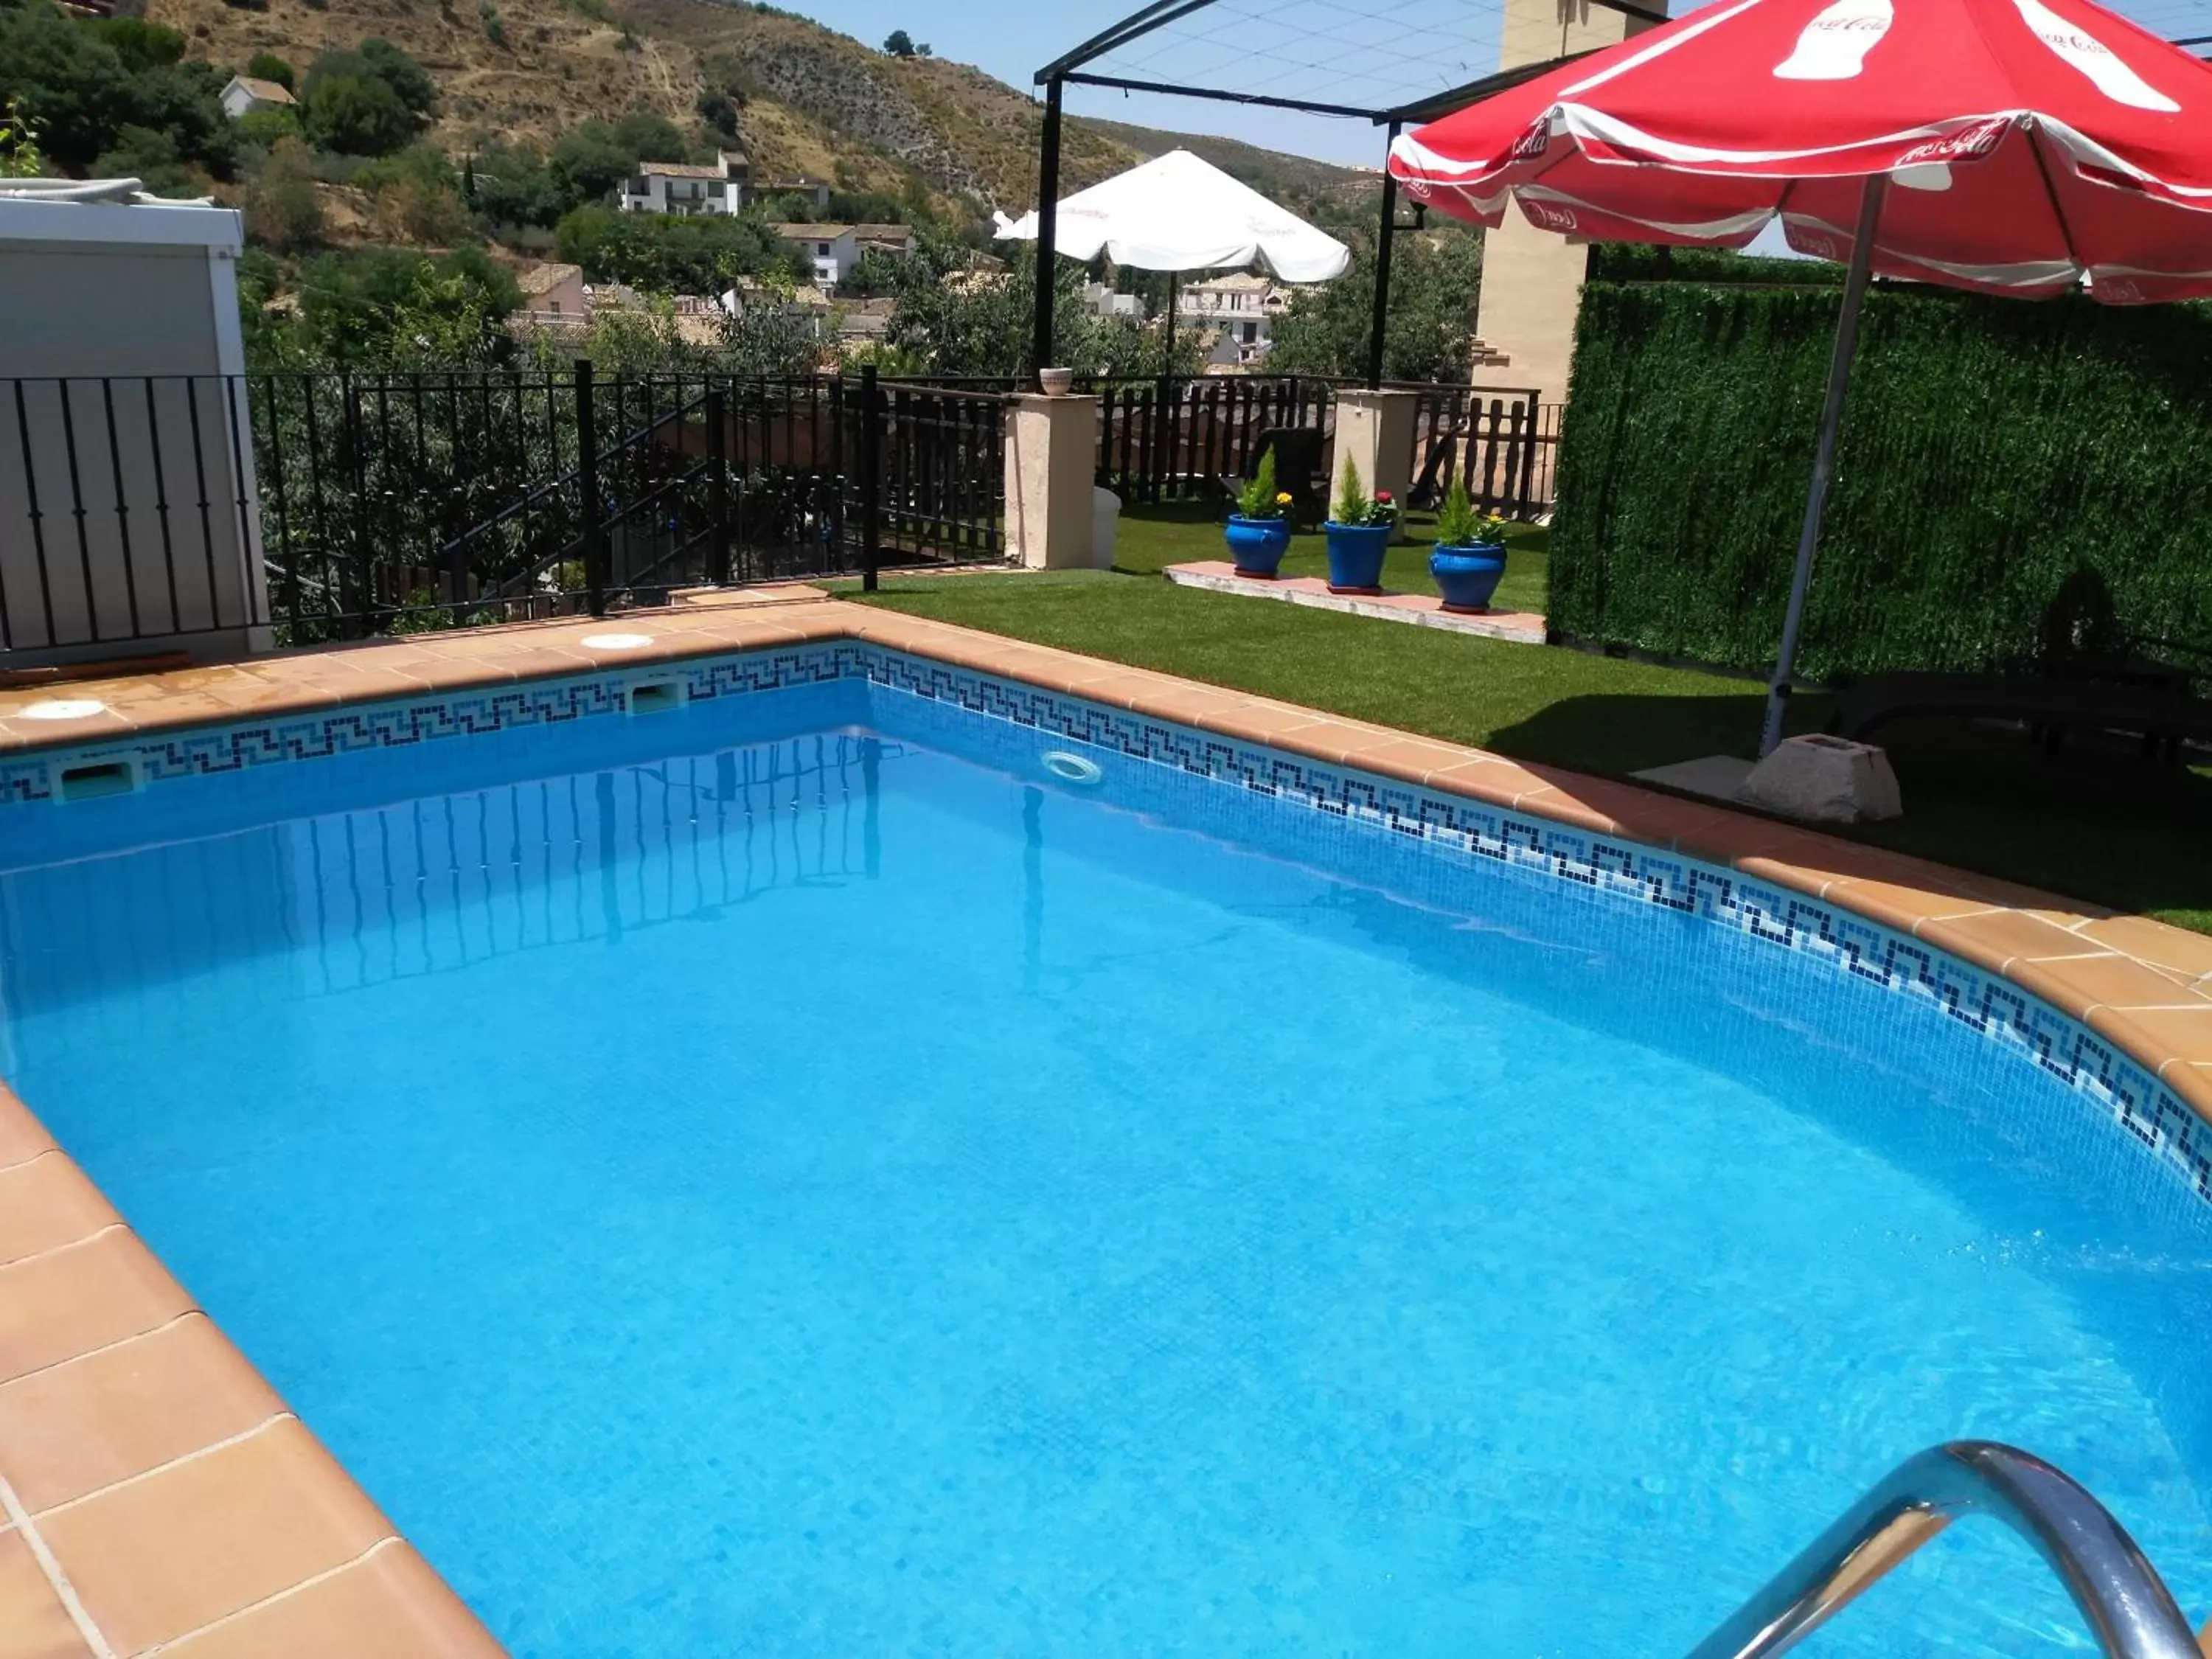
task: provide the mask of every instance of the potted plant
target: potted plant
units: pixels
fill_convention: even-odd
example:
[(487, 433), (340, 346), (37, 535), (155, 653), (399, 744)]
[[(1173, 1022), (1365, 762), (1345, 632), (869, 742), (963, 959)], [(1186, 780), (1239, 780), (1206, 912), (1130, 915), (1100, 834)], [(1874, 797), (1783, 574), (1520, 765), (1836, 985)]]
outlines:
[(1430, 570), (1442, 597), (1442, 609), (1457, 615), (1486, 611), (1506, 568), (1504, 534), (1506, 520), (1495, 511), (1485, 515), (1473, 506), (1463, 481), (1455, 479), (1437, 516), (1435, 544), (1430, 557)]
[(1367, 493), (1354, 462), (1348, 455), (1343, 466), (1330, 520), (1324, 525), (1332, 593), (1376, 594), (1382, 592), (1380, 582), (1384, 557), (1396, 524), (1397, 508), (1389, 492)]
[(1239, 491), (1237, 508), (1229, 518), (1225, 538), (1237, 575), (1274, 579), (1291, 535), (1286, 511), (1292, 497), (1278, 490), (1273, 449), (1270, 447), (1261, 458), (1253, 477)]

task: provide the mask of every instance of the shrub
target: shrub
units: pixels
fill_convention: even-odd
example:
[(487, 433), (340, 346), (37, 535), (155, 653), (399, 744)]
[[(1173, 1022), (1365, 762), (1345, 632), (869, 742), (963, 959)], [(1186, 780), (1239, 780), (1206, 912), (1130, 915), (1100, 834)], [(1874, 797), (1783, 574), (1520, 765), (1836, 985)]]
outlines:
[(291, 90), (296, 90), (295, 72), (292, 64), (275, 53), (264, 50), (257, 52), (248, 60), (245, 73), (251, 77), (271, 82)]
[(374, 156), (391, 154), (407, 145), (418, 130), (417, 119), (386, 83), (375, 78), (342, 75), (311, 81), (303, 111), (303, 128), (313, 143), (343, 154)]
[(324, 227), (322, 206), (314, 179), (312, 159), (298, 137), (281, 138), (249, 176), (244, 204), (246, 229), (254, 242), (281, 252), (293, 252), (313, 246), (321, 241)]

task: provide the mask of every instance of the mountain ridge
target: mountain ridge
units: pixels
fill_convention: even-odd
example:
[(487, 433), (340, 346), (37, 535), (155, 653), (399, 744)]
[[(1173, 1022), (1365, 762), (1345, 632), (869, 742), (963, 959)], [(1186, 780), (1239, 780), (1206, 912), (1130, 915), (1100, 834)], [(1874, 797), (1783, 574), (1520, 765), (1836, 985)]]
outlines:
[[(650, 107), (708, 144), (698, 100), (716, 93), (738, 106), (738, 137), (758, 177), (818, 176), (843, 191), (899, 196), (958, 222), (977, 225), (994, 209), (1018, 213), (1034, 205), (1041, 106), (1026, 94), (973, 66), (934, 58), (890, 56), (815, 21), (772, 6), (716, 0), (148, 0), (147, 15), (188, 33), (194, 53), (241, 67), (256, 51), (273, 51), (303, 70), (319, 52), (381, 35), (421, 61), (440, 84), (441, 112), (429, 137), (455, 155), (497, 137), (548, 143), (570, 125)], [(1062, 133), (1062, 191), (1079, 189), (1178, 145), (1205, 156), (1297, 210), (1340, 209), (1374, 186), (1374, 174), (1240, 143), (1070, 115)]]

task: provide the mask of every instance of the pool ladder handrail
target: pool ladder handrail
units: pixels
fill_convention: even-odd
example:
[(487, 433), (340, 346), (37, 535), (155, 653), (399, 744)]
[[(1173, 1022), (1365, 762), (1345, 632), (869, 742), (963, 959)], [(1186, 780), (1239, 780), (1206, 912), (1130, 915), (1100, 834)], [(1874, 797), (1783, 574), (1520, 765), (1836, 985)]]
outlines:
[(2129, 1534), (2094, 1497), (2062, 1471), (2026, 1452), (1997, 1443), (1960, 1440), (1930, 1448), (1901, 1463), (1693, 1650), (1689, 1659), (1763, 1659), (1793, 1646), (1960, 1516), (1980, 1513), (2003, 1522), (2033, 1545), (2064, 1585), (2104, 1654), (2114, 1659), (2204, 1659), (2197, 1638), (2166, 1587)]

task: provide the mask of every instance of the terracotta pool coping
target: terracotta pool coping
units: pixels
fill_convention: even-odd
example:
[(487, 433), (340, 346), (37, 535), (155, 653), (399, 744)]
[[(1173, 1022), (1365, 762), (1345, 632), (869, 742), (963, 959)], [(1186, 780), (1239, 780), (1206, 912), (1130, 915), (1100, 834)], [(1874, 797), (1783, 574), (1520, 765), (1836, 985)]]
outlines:
[[(117, 1659), (157, 1651), (186, 1659), (497, 1655), (497, 1644), (179, 1286), (21, 1103), (0, 1089), (0, 1659)], [(711, 596), (614, 620), (532, 623), (0, 693), (0, 760), (189, 727), (757, 648), (848, 637), (1684, 854), (1846, 908), (2008, 979), (2111, 1040), (2212, 1121), (2212, 938), (1725, 809), (1177, 678), (783, 587)], [(23, 709), (56, 697), (102, 703), (86, 719), (26, 720)], [(652, 636), (636, 649), (586, 642), (621, 633)]]

